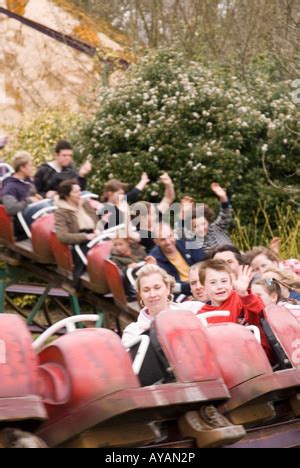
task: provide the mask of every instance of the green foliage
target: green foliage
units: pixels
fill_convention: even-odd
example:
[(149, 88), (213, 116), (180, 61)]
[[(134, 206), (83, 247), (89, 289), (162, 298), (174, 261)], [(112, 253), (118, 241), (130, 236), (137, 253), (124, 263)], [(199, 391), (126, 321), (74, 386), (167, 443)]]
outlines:
[(18, 128), (8, 128), (7, 132), (9, 135), (9, 143), (5, 149), (4, 156), (8, 162), (17, 151), (22, 150), (30, 152), (34, 158), (37, 167), (46, 160), (53, 160), (53, 151), (56, 144), (60, 139), (65, 139), (70, 140), (76, 129), (76, 132), (83, 121), (83, 116), (69, 112), (60, 112), (49, 109), (41, 113), (30, 116), (24, 120)]
[(236, 212), (235, 221), (235, 226), (231, 234), (231, 237), (235, 245), (239, 247), (241, 251), (246, 251), (251, 249), (255, 246), (269, 246), (271, 240), (278, 236), (281, 240), (280, 256), (282, 259), (293, 258), (300, 258), (300, 221), (299, 217), (295, 216), (295, 212), (291, 206), (277, 206), (275, 213), (275, 228), (271, 225), (269, 216), (266, 210), (265, 204), (261, 204), (252, 217), (252, 221), (248, 224), (242, 224), (239, 214)]
[[(110, 89), (99, 98), (99, 112), (77, 135), (80, 158), (84, 159), (88, 156), (92, 158), (95, 170), (92, 179), (92, 188), (100, 193), (107, 179), (114, 177), (133, 184), (137, 182), (142, 172), (147, 171), (153, 179), (157, 179), (161, 171), (168, 171), (175, 183), (178, 197), (188, 192), (201, 202), (204, 198), (211, 203), (215, 203), (209, 188), (211, 182), (216, 181), (226, 187), (230, 195), (235, 209), (240, 212), (242, 222), (250, 222), (259, 205), (259, 200), (264, 200), (266, 210), (274, 222), (276, 206), (290, 202), (291, 193), (271, 186), (263, 169), (262, 157), (265, 152), (268, 177), (278, 186), (296, 187), (299, 176), (298, 171), (300, 146), (299, 109), (292, 101), (290, 83), (271, 83), (266, 81), (264, 72), (249, 74), (247, 84), (228, 70), (195, 62), (187, 63), (183, 57), (170, 51), (159, 51), (144, 58), (138, 66), (132, 69), (130, 77), (116, 89)], [(148, 196), (160, 189), (155, 184), (148, 188)]]

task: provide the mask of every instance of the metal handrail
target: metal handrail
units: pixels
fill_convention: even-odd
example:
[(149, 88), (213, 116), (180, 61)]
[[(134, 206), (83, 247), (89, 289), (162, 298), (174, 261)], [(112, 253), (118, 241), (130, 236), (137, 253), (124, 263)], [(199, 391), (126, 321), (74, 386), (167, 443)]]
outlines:
[(66, 328), (67, 333), (71, 333), (77, 330), (75, 325), (78, 323), (87, 321), (90, 322), (98, 322), (99, 316), (94, 314), (92, 315), (80, 315), (66, 318), (58, 322), (49, 328), (38, 338), (32, 344), (34, 351), (39, 352), (44, 344), (50, 337), (54, 335), (60, 330)]
[(150, 338), (146, 335), (141, 335), (134, 339), (128, 344), (126, 346), (128, 353), (131, 349), (133, 347), (140, 343), (138, 350), (133, 363), (132, 366), (133, 372), (137, 375), (139, 374), (146, 356), (150, 343)]

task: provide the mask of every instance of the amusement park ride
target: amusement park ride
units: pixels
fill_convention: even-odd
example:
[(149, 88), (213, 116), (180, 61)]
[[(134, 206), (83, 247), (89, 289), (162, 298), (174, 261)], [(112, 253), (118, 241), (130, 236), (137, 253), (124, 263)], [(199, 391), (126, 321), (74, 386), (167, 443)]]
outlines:
[[(277, 366), (272, 367), (260, 343), (259, 331), (231, 323), (209, 324), (209, 315), (204, 314), (199, 318), (187, 311), (162, 312), (156, 319), (149, 334), (143, 335), (132, 342), (128, 349), (124, 348), (119, 335), (126, 324), (136, 319), (139, 309), (137, 302), (128, 302), (123, 287), (123, 278), (117, 266), (108, 259), (112, 245), (106, 234), (95, 241), (86, 257), (82, 258), (88, 271), (82, 276), (80, 294), (73, 291), (72, 277), (73, 263), (70, 248), (59, 241), (54, 232), (54, 215), (50, 208), (36, 213), (34, 222), (29, 230), (21, 214), (19, 220), (27, 234), (26, 241), (16, 242), (12, 220), (5, 211), (4, 206), (0, 207), (0, 447), (8, 447), (13, 439), (33, 437), (41, 446), (56, 447), (138, 447), (183, 448), (229, 447), (238, 448), (271, 447), (288, 448), (300, 447), (300, 312), (296, 310), (292, 312), (281, 306), (268, 307), (264, 313), (272, 345), (278, 360)], [(46, 316), (49, 327), (33, 342), (29, 326), (36, 325), (36, 318), (49, 296), (69, 297), (73, 315), (53, 325), (50, 312), (46, 310)], [(40, 297), (26, 321), (16, 314), (4, 314), (8, 291), (35, 294)], [(154, 385), (143, 386), (141, 376), (152, 348), (151, 366), (160, 376)], [(30, 286), (18, 281), (24, 277), (24, 271), (47, 286)], [(80, 302), (89, 303), (96, 314), (81, 315)], [(66, 42), (67, 36), (58, 39), (79, 50), (84, 44)], [(2, 8), (0, 12), (23, 22), (23, 19)], [(45, 28), (41, 32), (56, 38), (53, 31)], [(84, 328), (84, 322), (97, 324), (95, 328)], [(28, 27), (41, 27), (29, 21)], [(114, 330), (102, 328), (104, 323)], [(94, 50), (83, 50), (94, 55)]]
[[(129, 346), (139, 348), (134, 360), (115, 332), (104, 328), (84, 328), (82, 322), (96, 322), (101, 326), (104, 313), (112, 319), (118, 330), (137, 317), (137, 303), (127, 303), (120, 272), (108, 258), (112, 241), (103, 241), (92, 248), (86, 258), (87, 272), (82, 278), (81, 298), (102, 311), (102, 315), (80, 315), (78, 296), (70, 294), (74, 315), (51, 327), (32, 343), (31, 334), (23, 319), (13, 314), (4, 314), (5, 288), (17, 278), (16, 271), (25, 270), (48, 284), (28, 320), (31, 324), (51, 289), (65, 284), (67, 289), (71, 288), (72, 258), (69, 247), (60, 243), (55, 234), (53, 213), (39, 213), (31, 227), (30, 238), (21, 242), (15, 242), (12, 220), (0, 205), (1, 276), (0, 353), (0, 428), (15, 428), (33, 433), (50, 447), (138, 447), (142, 446), (173, 447), (300, 447), (300, 321), (284, 307), (276, 306), (265, 310), (265, 318), (273, 334), (273, 340), (280, 349), (278, 365), (272, 368), (259, 341), (259, 336), (243, 326), (230, 323), (208, 325), (209, 317), (203, 316), (201, 320), (188, 311), (164, 312), (157, 317), (150, 334), (154, 333), (159, 352), (151, 366), (160, 370), (160, 383), (143, 387), (139, 376), (151, 342), (149, 336), (143, 335)], [(222, 424), (214, 423), (214, 407), (225, 417)], [(60, 330), (67, 332), (47, 345), (49, 338)]]

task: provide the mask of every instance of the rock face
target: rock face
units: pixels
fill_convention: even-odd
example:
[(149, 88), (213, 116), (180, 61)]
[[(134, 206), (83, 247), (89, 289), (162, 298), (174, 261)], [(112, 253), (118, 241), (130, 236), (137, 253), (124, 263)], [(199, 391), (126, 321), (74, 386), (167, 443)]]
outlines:
[[(48, 107), (69, 109), (73, 111), (91, 107), (94, 101), (94, 93), (97, 86), (102, 83), (104, 72), (108, 73), (105, 66), (96, 57), (92, 57), (74, 49), (44, 34), (0, 13), (0, 126), (8, 124), (17, 124), (26, 112), (38, 111)], [(103, 57), (115, 57), (115, 60), (123, 59), (129, 61), (125, 51), (128, 44), (127, 37), (116, 31), (106, 21), (96, 21), (76, 9), (65, 0), (0, 0), (0, 6), (31, 20), (35, 21), (64, 34), (72, 36), (98, 48)]]

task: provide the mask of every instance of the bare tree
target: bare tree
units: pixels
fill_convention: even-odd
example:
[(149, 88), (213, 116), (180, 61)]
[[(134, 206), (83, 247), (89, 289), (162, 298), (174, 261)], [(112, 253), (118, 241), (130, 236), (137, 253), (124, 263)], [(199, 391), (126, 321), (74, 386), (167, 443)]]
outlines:
[(71, 0), (76, 4), (96, 15), (103, 16), (110, 20), (112, 24), (127, 32), (133, 40), (141, 44), (152, 47), (177, 45), (191, 58), (197, 58), (204, 55), (209, 59), (229, 64), (237, 64), (246, 77), (248, 64), (256, 57), (262, 55), (268, 55), (288, 77), (299, 76), (300, 32), (300, 0), (217, 0)]

